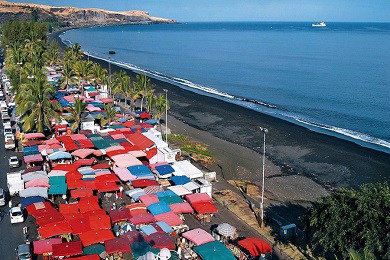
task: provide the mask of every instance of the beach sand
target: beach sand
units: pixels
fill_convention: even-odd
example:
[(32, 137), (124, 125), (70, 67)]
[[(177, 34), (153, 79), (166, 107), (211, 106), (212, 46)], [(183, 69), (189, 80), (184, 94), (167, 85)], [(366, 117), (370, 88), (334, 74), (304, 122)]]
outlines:
[[(215, 171), (219, 177), (228, 180), (247, 180), (261, 187), (262, 175), (262, 162), (263, 136), (258, 127), (265, 127), (270, 131), (266, 136), (265, 188), (266, 205), (284, 203), (284, 205), (296, 204), (308, 206), (319, 197), (328, 194), (331, 189), (339, 187), (355, 187), (365, 183), (390, 181), (390, 155), (385, 153), (362, 147), (354, 143), (337, 138), (314, 132), (298, 125), (213, 98), (191, 92), (168, 83), (153, 79), (150, 81), (157, 86), (155, 93), (163, 93), (163, 89), (167, 89), (170, 106), (168, 121), (168, 126), (173, 134), (184, 134), (190, 136), (193, 140), (207, 144), (216, 161), (208, 167), (211, 171)], [(107, 62), (90, 58), (93, 62), (97, 62), (107, 68)], [(112, 73), (124, 69), (111, 64)], [(59, 40), (58, 33), (50, 34), (50, 38)], [(135, 81), (135, 72), (127, 71), (131, 78)], [(285, 207), (285, 211), (279, 214), (290, 214), (289, 207)], [(65, 46), (60, 42), (61, 48)]]

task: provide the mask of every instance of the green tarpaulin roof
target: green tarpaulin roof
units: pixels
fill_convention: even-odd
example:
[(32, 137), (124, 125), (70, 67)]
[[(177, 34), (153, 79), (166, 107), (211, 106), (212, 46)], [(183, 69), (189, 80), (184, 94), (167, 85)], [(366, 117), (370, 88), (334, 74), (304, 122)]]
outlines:
[(65, 179), (66, 180), (65, 176), (53, 176), (49, 178), (49, 184), (51, 185), (60, 184), (64, 184), (66, 183)]
[(65, 183), (60, 183), (62, 184), (57, 184), (51, 185), (49, 189), (48, 194), (55, 195), (62, 195), (67, 193), (67, 184)]
[(227, 260), (236, 260), (236, 259), (230, 250), (225, 247), (222, 243), (218, 241), (213, 241), (215, 242), (211, 242), (198, 246), (194, 247), (194, 251), (204, 260), (218, 260), (222, 259)]

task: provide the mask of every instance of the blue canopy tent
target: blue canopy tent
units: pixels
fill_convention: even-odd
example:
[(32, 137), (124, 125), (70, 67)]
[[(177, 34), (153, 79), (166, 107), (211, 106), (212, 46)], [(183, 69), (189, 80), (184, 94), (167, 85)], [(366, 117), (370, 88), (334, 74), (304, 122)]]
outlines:
[(154, 227), (151, 225), (145, 225), (141, 227), (140, 230), (143, 233), (147, 236), (152, 235), (150, 234), (156, 233), (158, 232), (155, 227)]
[(153, 216), (161, 214), (168, 212), (172, 211), (171, 210), (167, 203), (163, 202), (160, 201), (149, 205), (147, 208), (151, 213)]
[(24, 208), (32, 204), (40, 202), (45, 202), (45, 198), (38, 196), (33, 196), (24, 198), (22, 197), (20, 200), (20, 202), (22, 206), (22, 208)]
[(37, 144), (36, 146), (25, 147), (23, 148), (24, 156), (36, 154), (39, 154), (40, 153), (38, 149), (38, 148)]
[(158, 173), (159, 177), (166, 178), (170, 177), (174, 171), (175, 171), (171, 165), (168, 164), (164, 165), (156, 166), (155, 168)]
[(51, 185), (49, 189), (48, 194), (57, 195), (63, 195), (67, 193), (67, 184), (65, 183), (60, 183), (62, 184), (57, 184)]
[(131, 174), (136, 176), (139, 177), (144, 176), (153, 175), (148, 167), (144, 165), (137, 165), (135, 166), (131, 166), (127, 168), (130, 172)]
[(191, 182), (190, 178), (187, 177), (187, 176), (181, 175), (183, 176), (173, 176), (171, 177), (171, 181), (176, 185), (181, 185)]

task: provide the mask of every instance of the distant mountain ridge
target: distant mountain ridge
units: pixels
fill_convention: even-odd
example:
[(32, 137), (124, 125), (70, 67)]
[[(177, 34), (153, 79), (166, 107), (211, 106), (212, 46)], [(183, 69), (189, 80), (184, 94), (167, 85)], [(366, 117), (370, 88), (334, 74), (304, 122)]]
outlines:
[(145, 11), (134, 10), (122, 12), (117, 12), (94, 8), (57, 7), (36, 4), (24, 3), (13, 3), (5, 1), (0, 1), (0, 25), (9, 19), (29, 20), (33, 19), (37, 21), (46, 21), (51, 23), (55, 23), (58, 27), (83, 27), (88, 26), (111, 25), (134, 24), (172, 23), (176, 23), (176, 20), (155, 17), (151, 16)]

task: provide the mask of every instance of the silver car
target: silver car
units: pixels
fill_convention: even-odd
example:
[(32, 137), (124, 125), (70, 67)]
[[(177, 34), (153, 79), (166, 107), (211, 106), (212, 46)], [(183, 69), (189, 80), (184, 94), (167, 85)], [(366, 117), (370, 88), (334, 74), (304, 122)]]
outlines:
[(16, 156), (11, 156), (9, 159), (9, 167), (12, 168), (16, 168), (20, 166), (18, 157)]

